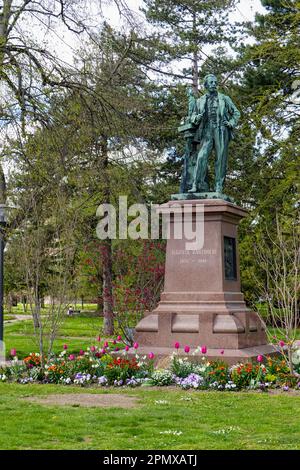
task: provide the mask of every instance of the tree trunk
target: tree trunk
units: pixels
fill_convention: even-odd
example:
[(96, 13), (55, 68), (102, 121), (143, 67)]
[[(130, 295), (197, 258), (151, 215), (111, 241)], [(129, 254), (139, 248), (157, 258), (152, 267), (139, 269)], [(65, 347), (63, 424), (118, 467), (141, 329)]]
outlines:
[(111, 240), (107, 240), (104, 242), (103, 259), (103, 311), (104, 321), (103, 326), (105, 335), (111, 335), (114, 333), (113, 310), (112, 285), (112, 253)]
[[(192, 70), (193, 78), (193, 84), (192, 89), (193, 87), (194, 95), (197, 96), (198, 94), (198, 82), (199, 76), (198, 55), (198, 47), (195, 41), (194, 45), (193, 58), (192, 62), (193, 64), (193, 72)], [(196, 39), (197, 35), (196, 16), (194, 12), (193, 17), (193, 31)]]
[[(97, 299), (97, 304), (96, 311), (97, 315), (101, 316), (102, 318), (103, 314), (103, 307), (104, 309), (103, 300), (103, 295), (99, 295), (99, 297)], [(103, 286), (103, 279), (102, 281), (102, 288)]]
[[(111, 239), (103, 240), (102, 266), (103, 272), (102, 276), (103, 280), (102, 282), (103, 302), (103, 318), (104, 316), (103, 328), (105, 336), (114, 334), (113, 302), (112, 287), (112, 243)], [(102, 166), (103, 181), (104, 189), (104, 203), (110, 203), (110, 186), (108, 170), (108, 144), (106, 136), (102, 136), (99, 148), (100, 165)]]

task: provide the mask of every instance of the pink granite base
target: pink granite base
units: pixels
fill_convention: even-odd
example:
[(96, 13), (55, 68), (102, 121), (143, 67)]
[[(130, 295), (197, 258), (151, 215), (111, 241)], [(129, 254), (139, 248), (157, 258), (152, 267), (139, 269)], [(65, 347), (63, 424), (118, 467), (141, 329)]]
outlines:
[(149, 353), (154, 353), (154, 363), (156, 367), (161, 367), (159, 366), (167, 367), (170, 361), (171, 356), (176, 351), (176, 353), (179, 357), (186, 358), (190, 361), (200, 363), (204, 360), (210, 361), (214, 361), (218, 360), (226, 362), (230, 365), (233, 365), (239, 363), (252, 362), (257, 362), (257, 356), (262, 355), (264, 361), (267, 356), (275, 356), (281, 353), (273, 345), (267, 344), (255, 347), (238, 349), (224, 349), (223, 355), (220, 349), (209, 348), (204, 355), (200, 352), (194, 353), (195, 349), (192, 348), (188, 354), (184, 352), (184, 348), (181, 348), (177, 351), (173, 348), (161, 347), (162, 348), (154, 347), (146, 347), (144, 346), (140, 347), (136, 350), (132, 348), (128, 351), (128, 355), (132, 357), (137, 354), (141, 357), (146, 356), (148, 357)]
[[(160, 211), (169, 216), (169, 238), (167, 242), (164, 290), (157, 308), (153, 311), (146, 314), (135, 328), (135, 341), (139, 343), (142, 351), (156, 353), (159, 357), (171, 355), (175, 342), (195, 348), (204, 344), (208, 349), (207, 357), (213, 359), (220, 358), (220, 350), (225, 349), (223, 359), (232, 364), (240, 360), (256, 358), (259, 354), (263, 355), (275, 353), (273, 346), (268, 345), (264, 323), (257, 313), (247, 308), (240, 286), (240, 277), (237, 228), (241, 219), (247, 215), (247, 211), (227, 201), (213, 199), (205, 200), (171, 201), (160, 206)], [(181, 239), (176, 236), (178, 226), (187, 220), (194, 226), (198, 212), (203, 213), (204, 222), (203, 226), (204, 244), (200, 250), (187, 249), (187, 241), (183, 228)], [(225, 239), (235, 240), (236, 254), (235, 261), (236, 273), (231, 279), (225, 271), (226, 261), (224, 251)], [(186, 213), (184, 205), (189, 205), (190, 209)]]

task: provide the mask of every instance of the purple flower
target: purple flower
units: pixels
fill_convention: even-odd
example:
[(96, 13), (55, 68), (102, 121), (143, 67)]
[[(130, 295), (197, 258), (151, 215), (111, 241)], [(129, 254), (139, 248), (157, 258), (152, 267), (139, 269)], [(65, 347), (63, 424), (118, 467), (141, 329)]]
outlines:
[(178, 376), (175, 380), (177, 384), (181, 386), (183, 388), (198, 388), (204, 384), (204, 379), (200, 375), (193, 373), (191, 374), (190, 374), (185, 378), (180, 378)]
[(98, 379), (98, 384), (101, 385), (106, 385), (108, 382), (108, 378), (107, 380), (106, 376), (100, 376)]

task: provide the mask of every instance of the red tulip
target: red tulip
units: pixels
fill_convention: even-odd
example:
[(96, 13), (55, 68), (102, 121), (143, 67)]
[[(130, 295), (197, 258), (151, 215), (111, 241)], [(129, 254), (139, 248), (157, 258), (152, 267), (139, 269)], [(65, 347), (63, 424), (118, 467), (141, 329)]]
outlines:
[(207, 352), (207, 348), (205, 345), (201, 347), (201, 352), (202, 354), (206, 354)]
[(67, 344), (64, 344), (63, 347), (64, 350), (67, 350), (68, 348)]

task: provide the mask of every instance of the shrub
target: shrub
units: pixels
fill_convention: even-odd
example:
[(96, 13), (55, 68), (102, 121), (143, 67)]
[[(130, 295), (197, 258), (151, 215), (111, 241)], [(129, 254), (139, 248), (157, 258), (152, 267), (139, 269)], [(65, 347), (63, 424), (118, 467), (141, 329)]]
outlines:
[(298, 349), (294, 351), (292, 355), (292, 362), (294, 370), (296, 373), (300, 374), (300, 349)]
[(212, 361), (207, 367), (205, 372), (205, 376), (206, 382), (208, 386), (214, 384), (214, 388), (220, 388), (218, 389), (224, 388), (230, 379), (229, 367), (226, 363), (219, 361)]
[(126, 381), (126, 380), (131, 378), (136, 375), (140, 368), (136, 358), (129, 359), (120, 357), (116, 358), (112, 358), (110, 362), (107, 363), (105, 370), (105, 375), (107, 378), (110, 385), (117, 384), (114, 382), (122, 382), (123, 385)]
[(149, 383), (152, 385), (161, 386), (167, 386), (173, 384), (175, 378), (173, 374), (170, 370), (157, 370), (152, 373)]
[(240, 389), (244, 388), (253, 387), (260, 383), (265, 382), (266, 369), (264, 365), (248, 363), (243, 364), (237, 364), (231, 368), (231, 378), (235, 385)]
[(180, 358), (176, 355), (173, 355), (170, 367), (171, 372), (177, 377), (181, 378), (185, 378), (192, 374), (195, 366), (185, 358)]

